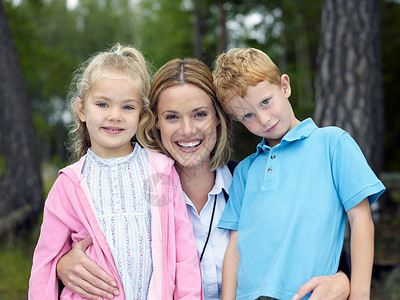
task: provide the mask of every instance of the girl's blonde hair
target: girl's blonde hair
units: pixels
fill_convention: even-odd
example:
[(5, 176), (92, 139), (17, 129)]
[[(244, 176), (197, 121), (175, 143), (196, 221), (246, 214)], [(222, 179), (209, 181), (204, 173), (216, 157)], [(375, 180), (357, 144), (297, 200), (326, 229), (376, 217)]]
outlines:
[(230, 142), (230, 136), (231, 124), (229, 119), (217, 100), (214, 87), (212, 81), (212, 74), (208, 67), (203, 63), (198, 60), (190, 58), (183, 59), (175, 59), (168, 62), (157, 71), (152, 82), (149, 96), (151, 112), (143, 118), (143, 130), (138, 131), (137, 136), (138, 140), (143, 146), (170, 156), (161, 141), (160, 132), (156, 126), (157, 118), (157, 109), (159, 98), (163, 91), (169, 87), (187, 84), (194, 84), (208, 94), (216, 111), (216, 114), (220, 122), (217, 126), (217, 136), (215, 148), (211, 152), (211, 162), (210, 169), (214, 170), (227, 164), (232, 150)]
[[(95, 82), (104, 77), (106, 72), (116, 72), (124, 78), (128, 79), (132, 84), (141, 94), (143, 105), (140, 120), (149, 113), (149, 100), (148, 98), (150, 86), (150, 80), (146, 61), (140, 51), (132, 47), (115, 44), (110, 50), (99, 52), (84, 62), (75, 72), (72, 80), (68, 97), (70, 100), (70, 105), (73, 121), (70, 132), (70, 136), (72, 140), (71, 150), (74, 158), (78, 159), (84, 155), (91, 146), (89, 134), (85, 123), (80, 120), (77, 111), (77, 107), (76, 103), (81, 99), (84, 101)], [(141, 122), (139, 120), (139, 129)]]
[(225, 53), (221, 54), (216, 60), (214, 70), (212, 74), (215, 81), (213, 81), (216, 91), (216, 95), (223, 105), (232, 97), (236, 95), (243, 97), (246, 93), (249, 86), (255, 86), (260, 82), (266, 80), (273, 84), (280, 86), (281, 84), (281, 74), (278, 68), (266, 53), (254, 48), (234, 48)]

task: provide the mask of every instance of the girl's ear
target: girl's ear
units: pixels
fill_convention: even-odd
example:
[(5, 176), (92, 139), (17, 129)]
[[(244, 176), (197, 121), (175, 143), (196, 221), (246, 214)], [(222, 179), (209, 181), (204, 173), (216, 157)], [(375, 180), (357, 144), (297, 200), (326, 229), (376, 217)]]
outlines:
[(290, 81), (289, 76), (287, 74), (283, 74), (281, 77), (281, 87), (283, 92), (287, 99), (291, 94), (291, 92)]
[(78, 115), (78, 116), (82, 122), (86, 122), (86, 118), (84, 108), (84, 101), (79, 97), (78, 96), (75, 102), (75, 109)]

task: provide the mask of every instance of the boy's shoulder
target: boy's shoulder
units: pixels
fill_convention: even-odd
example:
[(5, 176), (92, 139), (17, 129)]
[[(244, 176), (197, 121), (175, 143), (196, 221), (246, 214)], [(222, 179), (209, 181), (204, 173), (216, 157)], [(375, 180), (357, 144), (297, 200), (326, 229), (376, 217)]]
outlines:
[(257, 151), (249, 155), (237, 164), (235, 168), (235, 172), (237, 172), (242, 175), (245, 173), (247, 173), (249, 169), (254, 162), (257, 157), (258, 157), (258, 151), (259, 153), (258, 149)]
[(312, 143), (318, 142), (319, 143), (327, 143), (331, 145), (332, 146), (336, 144), (341, 138), (344, 135), (349, 135), (346, 131), (339, 127), (335, 126), (326, 126), (322, 127), (318, 127), (314, 130), (310, 136), (311, 138)]

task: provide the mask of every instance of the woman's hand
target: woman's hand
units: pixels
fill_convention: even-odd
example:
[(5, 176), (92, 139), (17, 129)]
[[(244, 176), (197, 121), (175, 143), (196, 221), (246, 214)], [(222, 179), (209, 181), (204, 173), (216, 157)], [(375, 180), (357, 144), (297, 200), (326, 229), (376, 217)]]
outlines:
[(313, 292), (309, 300), (343, 300), (348, 299), (350, 292), (350, 284), (348, 278), (343, 272), (339, 271), (335, 275), (329, 276), (314, 277), (302, 286), (301, 286), (297, 292), (292, 298), (292, 300), (297, 300), (301, 299), (310, 292)]
[(62, 257), (59, 260), (57, 264), (57, 275), (66, 287), (83, 297), (90, 299), (100, 299), (105, 298), (112, 299), (114, 295), (119, 295), (119, 291), (116, 285), (116, 281), (88, 257), (85, 253), (86, 248), (93, 242), (90, 236), (89, 236), (84, 239), (75, 245), (75, 247)]

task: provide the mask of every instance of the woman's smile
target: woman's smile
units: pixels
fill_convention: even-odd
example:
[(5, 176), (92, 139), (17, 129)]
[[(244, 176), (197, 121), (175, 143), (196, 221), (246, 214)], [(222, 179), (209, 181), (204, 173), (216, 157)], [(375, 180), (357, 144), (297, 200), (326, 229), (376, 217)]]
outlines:
[(211, 151), (215, 148), (216, 140), (218, 120), (215, 109), (208, 94), (198, 87), (192, 84), (181, 84), (183, 85), (173, 86), (166, 89), (161, 93), (157, 107), (157, 126), (160, 131), (161, 139), (165, 148), (172, 157), (176, 160), (179, 165), (189, 167), (200, 167), (210, 163), (211, 159)]

